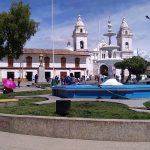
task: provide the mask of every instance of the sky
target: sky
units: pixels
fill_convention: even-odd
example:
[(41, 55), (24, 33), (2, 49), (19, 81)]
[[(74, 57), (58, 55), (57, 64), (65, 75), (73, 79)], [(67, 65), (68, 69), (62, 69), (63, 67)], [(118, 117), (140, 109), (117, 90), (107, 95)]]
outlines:
[[(107, 32), (107, 23), (109, 16), (112, 23), (112, 31), (118, 33), (120, 25), (124, 16), (129, 26), (129, 27), (133, 34), (133, 47), (135, 56), (138, 48), (139, 55), (145, 58), (150, 60), (149, 51), (150, 53), (150, 20), (145, 18), (146, 14), (150, 16), (150, 0), (53, 0), (54, 2), (54, 35), (53, 33), (54, 41), (54, 47), (57, 48), (62, 48), (62, 49), (66, 47), (68, 41), (72, 42), (72, 34), (78, 15), (80, 14), (88, 32), (88, 48), (91, 50), (96, 47), (97, 43), (103, 39), (108, 40), (108, 39), (102, 35)], [(52, 8), (51, 4), (52, 0), (22, 0), (25, 4), (29, 4), (31, 11), (31, 18), (38, 22), (39, 22), (39, 28), (37, 33), (26, 43), (25, 48), (52, 48), (52, 16), (51, 10)], [(0, 0), (0, 12), (9, 10), (11, 3), (15, 0)], [(113, 40), (113, 44), (116, 44), (116, 40), (114, 36)]]

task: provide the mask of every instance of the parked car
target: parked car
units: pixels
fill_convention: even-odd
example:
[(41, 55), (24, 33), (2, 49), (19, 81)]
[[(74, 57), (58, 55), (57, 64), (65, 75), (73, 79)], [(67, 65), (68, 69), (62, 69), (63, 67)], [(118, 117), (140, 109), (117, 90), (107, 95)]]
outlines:
[(141, 76), (141, 80), (147, 80), (148, 77), (146, 76), (148, 75), (142, 74)]
[[(143, 74), (141, 75), (140, 76), (140, 80), (147, 80), (148, 76), (147, 78), (147, 75)], [(136, 80), (136, 75), (131, 75), (131, 79), (132, 81)]]
[(131, 78), (132, 81), (136, 80), (136, 75), (133, 75), (132, 73)]

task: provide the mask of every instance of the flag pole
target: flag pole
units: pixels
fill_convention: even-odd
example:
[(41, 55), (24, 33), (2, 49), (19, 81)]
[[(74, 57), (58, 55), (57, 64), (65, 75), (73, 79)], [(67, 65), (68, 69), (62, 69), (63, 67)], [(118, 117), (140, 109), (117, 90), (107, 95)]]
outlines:
[(51, 28), (52, 32), (52, 44), (53, 58), (53, 80), (55, 76), (54, 71), (55, 73), (54, 62), (55, 64), (54, 59), (55, 59), (54, 54), (54, 16), (53, 18), (54, 14), (53, 5), (53, 0), (52, 1), (52, 30)]

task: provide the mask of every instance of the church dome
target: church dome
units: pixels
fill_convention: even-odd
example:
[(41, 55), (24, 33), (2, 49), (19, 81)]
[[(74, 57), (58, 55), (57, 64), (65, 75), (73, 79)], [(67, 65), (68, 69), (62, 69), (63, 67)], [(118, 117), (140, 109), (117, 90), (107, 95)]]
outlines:
[(76, 21), (76, 26), (85, 26), (80, 15), (78, 15), (77, 22)]
[(121, 28), (128, 28), (128, 25), (124, 17), (121, 24)]

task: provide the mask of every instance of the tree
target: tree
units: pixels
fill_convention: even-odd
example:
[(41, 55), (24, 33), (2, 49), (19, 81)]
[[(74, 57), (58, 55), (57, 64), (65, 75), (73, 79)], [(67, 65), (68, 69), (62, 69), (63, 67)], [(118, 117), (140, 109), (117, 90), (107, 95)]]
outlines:
[(121, 69), (121, 81), (123, 84), (124, 80), (124, 71), (126, 68), (126, 61), (125, 60), (121, 62), (117, 62), (114, 64), (115, 68), (120, 69)]
[[(129, 77), (131, 77), (131, 74), (136, 75), (136, 78), (138, 82), (140, 79), (140, 75), (145, 73), (146, 70), (149, 63), (143, 58), (139, 56), (134, 56), (134, 57), (127, 59), (126, 65), (129, 72)], [(128, 78), (126, 82), (129, 82), (127, 81), (131, 78)]]
[(125, 81), (124, 80), (124, 70), (127, 69), (128, 69), (129, 73), (129, 75), (126, 81), (126, 84), (131, 77), (131, 74), (136, 75), (136, 78), (138, 82), (140, 79), (140, 75), (145, 73), (146, 70), (148, 65), (149, 65), (149, 62), (148, 62), (143, 58), (139, 56), (134, 56), (134, 57), (126, 59), (121, 62), (114, 63), (116, 64), (114, 66), (118, 69), (122, 69), (121, 74), (123, 79), (121, 79), (121, 82)]
[(28, 40), (37, 32), (38, 28), (38, 23), (36, 22), (32, 19), (30, 19), (31, 14), (29, 5), (27, 5), (23, 4), (20, 0), (20, 2), (16, 2), (12, 3), (9, 11), (0, 13), (0, 59), (1, 59), (6, 56), (11, 56), (16, 59), (18, 59), (20, 55), (24, 54), (23, 53), (23, 48), (27, 40)]

